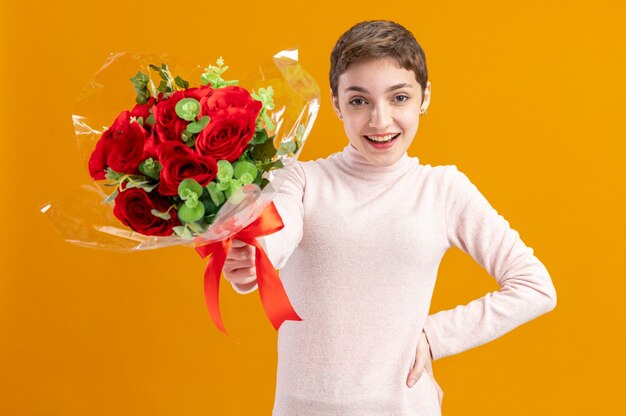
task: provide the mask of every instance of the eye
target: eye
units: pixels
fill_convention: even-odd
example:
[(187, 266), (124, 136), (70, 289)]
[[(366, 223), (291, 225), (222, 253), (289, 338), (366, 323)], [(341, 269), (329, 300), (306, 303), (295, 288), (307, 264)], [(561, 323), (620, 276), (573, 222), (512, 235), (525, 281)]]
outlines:
[(399, 95), (395, 97), (393, 97), (397, 99), (399, 98), (403, 98), (405, 99), (398, 101), (400, 102), (404, 102), (408, 100), (409, 98), (408, 96), (404, 95)]
[(350, 101), (350, 104), (356, 106), (358, 106), (361, 105), (354, 102), (361, 101), (365, 101), (361, 98), (354, 98), (354, 99)]

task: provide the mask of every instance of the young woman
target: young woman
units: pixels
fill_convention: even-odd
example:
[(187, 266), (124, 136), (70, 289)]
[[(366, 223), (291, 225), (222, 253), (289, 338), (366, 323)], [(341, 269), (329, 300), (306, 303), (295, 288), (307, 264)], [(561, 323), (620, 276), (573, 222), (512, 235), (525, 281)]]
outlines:
[[(419, 415), (440, 415), (443, 393), (433, 375), (431, 362), (482, 345), (555, 308), (557, 295), (547, 270), (504, 219), (455, 165), (434, 166), (420, 164), (418, 158), (406, 154), (430, 103), (431, 89), (423, 50), (408, 30), (392, 21), (366, 21), (355, 25), (340, 37), (331, 54), (330, 99), (350, 141), (342, 151), (314, 161), (296, 161), (274, 202), (286, 227), (260, 241), (280, 275), (292, 305), (303, 321), (285, 321), (279, 330), (277, 380), (274, 416), (340, 415), (344, 416)], [(500, 289), (465, 305), (428, 315), (438, 267), (446, 251), (455, 245), (470, 255), (500, 284)], [(235, 241), (223, 272), (238, 293), (250, 293), (256, 289), (253, 247)]]

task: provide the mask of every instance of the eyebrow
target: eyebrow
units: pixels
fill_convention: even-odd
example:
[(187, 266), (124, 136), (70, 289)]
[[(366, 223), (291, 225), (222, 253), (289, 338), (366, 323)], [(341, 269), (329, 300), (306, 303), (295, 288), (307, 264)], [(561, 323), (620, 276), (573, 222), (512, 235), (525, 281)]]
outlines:
[[(385, 90), (386, 93), (395, 90), (406, 87), (410, 88), (413, 86), (410, 84), (405, 83), (401, 83), (392, 86)], [(370, 93), (367, 89), (357, 86), (349, 86), (344, 90), (344, 94), (345, 93), (349, 91), (354, 91), (366, 93)]]

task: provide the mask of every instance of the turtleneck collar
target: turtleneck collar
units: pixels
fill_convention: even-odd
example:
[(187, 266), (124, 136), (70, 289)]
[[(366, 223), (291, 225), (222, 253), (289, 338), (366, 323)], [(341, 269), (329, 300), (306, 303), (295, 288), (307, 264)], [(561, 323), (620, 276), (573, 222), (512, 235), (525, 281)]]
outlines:
[(354, 176), (372, 180), (398, 177), (408, 171), (411, 167), (419, 164), (419, 159), (416, 157), (409, 157), (406, 151), (397, 161), (390, 165), (386, 166), (378, 166), (373, 164), (360, 154), (349, 142), (339, 154), (340, 159), (350, 173)]

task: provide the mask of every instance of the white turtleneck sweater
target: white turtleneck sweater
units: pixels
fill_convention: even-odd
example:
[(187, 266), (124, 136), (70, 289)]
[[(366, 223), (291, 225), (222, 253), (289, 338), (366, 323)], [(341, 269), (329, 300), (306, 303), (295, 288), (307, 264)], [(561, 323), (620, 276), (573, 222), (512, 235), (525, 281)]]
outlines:
[[(292, 305), (303, 321), (284, 321), (278, 332), (278, 361), (274, 416), (441, 416), (434, 377), (425, 370), (412, 389), (405, 383), (415, 358), (418, 339), (423, 329), (429, 341), (433, 360), (460, 353), (488, 342), (553, 309), (556, 304), (556, 292), (547, 270), (515, 231), (455, 165), (433, 166), (420, 164), (418, 158), (405, 154), (392, 166), (380, 167), (371, 164), (348, 143), (343, 150), (323, 159), (296, 163), (290, 167), (289, 175), (273, 201), (285, 225), (283, 229), (260, 240), (273, 264), (280, 272), (281, 280)], [(498, 282), (500, 289), (456, 308), (428, 314), (439, 265), (444, 255), (453, 245), (467, 253)], [(232, 285), (240, 294), (255, 291), (257, 286), (244, 290)]]

